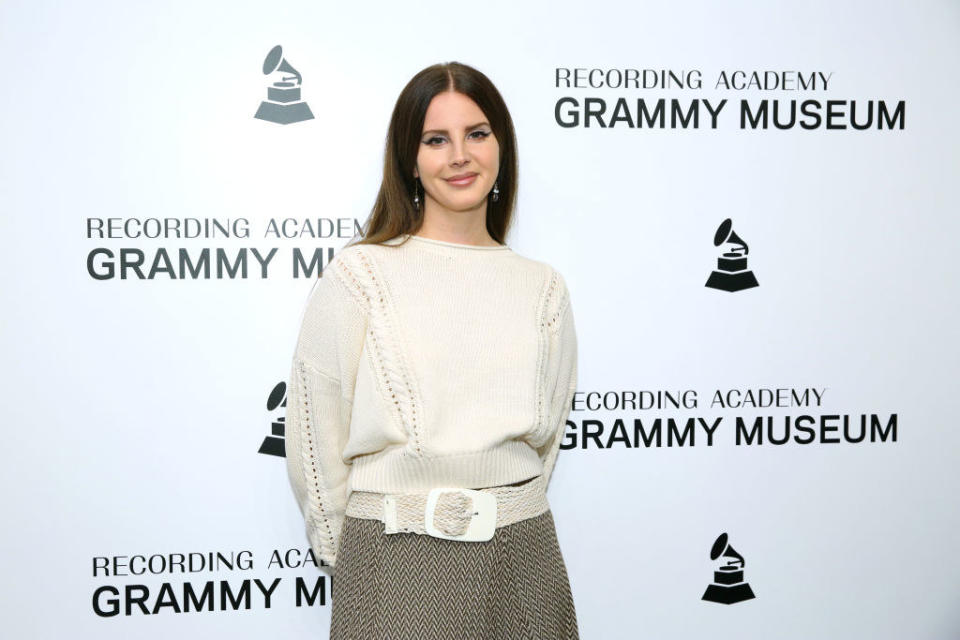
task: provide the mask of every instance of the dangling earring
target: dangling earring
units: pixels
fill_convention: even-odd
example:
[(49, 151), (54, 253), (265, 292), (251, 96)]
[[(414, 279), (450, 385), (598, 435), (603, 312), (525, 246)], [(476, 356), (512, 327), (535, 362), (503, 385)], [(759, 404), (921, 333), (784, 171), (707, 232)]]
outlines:
[(495, 182), (492, 193), (492, 199), (494, 202), (498, 201), (499, 197), (498, 181), (495, 181)]
[(418, 189), (417, 178), (415, 178), (414, 185), (414, 197), (413, 201), (415, 206), (416, 211), (419, 213), (420, 208), (419, 205), (419, 200)]

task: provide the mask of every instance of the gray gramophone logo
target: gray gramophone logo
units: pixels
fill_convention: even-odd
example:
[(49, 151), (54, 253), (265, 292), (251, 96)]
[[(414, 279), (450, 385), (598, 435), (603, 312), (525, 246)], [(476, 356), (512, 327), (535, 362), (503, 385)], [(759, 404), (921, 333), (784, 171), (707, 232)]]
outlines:
[(718, 247), (725, 244), (729, 245), (717, 260), (717, 269), (712, 272), (705, 285), (707, 287), (732, 292), (758, 286), (758, 282), (752, 271), (747, 268), (747, 260), (748, 246), (732, 229), (732, 220), (728, 217), (719, 226), (714, 237), (714, 245)]
[(715, 561), (719, 558), (730, 558), (718, 569), (714, 571), (714, 582), (707, 587), (703, 595), (702, 600), (725, 604), (732, 604), (754, 598), (755, 596), (749, 584), (744, 581), (744, 571), (745, 561), (742, 555), (736, 552), (729, 543), (727, 533), (722, 533), (715, 541), (710, 552), (710, 558)]
[(289, 124), (314, 118), (309, 106), (301, 100), (300, 85), (302, 81), (301, 74), (282, 56), (282, 47), (278, 45), (270, 50), (264, 61), (262, 70), (264, 75), (269, 75), (275, 72), (285, 72), (293, 75), (280, 75), (279, 79), (267, 87), (267, 99), (262, 101), (254, 117), (260, 119), (281, 124)]
[[(262, 454), (285, 457), (285, 414), (282, 410), (279, 416), (271, 422), (271, 434), (265, 437), (258, 451)], [(271, 412), (286, 407), (286, 382), (282, 381), (277, 383), (270, 393), (267, 400), (267, 410)]]

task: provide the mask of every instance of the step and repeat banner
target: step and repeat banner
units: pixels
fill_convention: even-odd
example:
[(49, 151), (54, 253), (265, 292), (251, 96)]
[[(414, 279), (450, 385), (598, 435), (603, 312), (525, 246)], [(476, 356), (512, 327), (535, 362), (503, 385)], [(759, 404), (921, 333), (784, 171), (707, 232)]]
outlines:
[(960, 6), (957, 2), (661, 3), (386, 3), (282, 2), (267, 6), (219, 2), (96, 2), (6, 1), (0, 7), (0, 53), (9, 70), (0, 107), (0, 185), (5, 433), (2, 470), (5, 496), (3, 632), (9, 638), (321, 638), (328, 633), (332, 582), (310, 550), (284, 465), (285, 383), (304, 305), (317, 273), (366, 221), (379, 184), (385, 133), (395, 98), (411, 76), (432, 63), (454, 60), (478, 67), (499, 87), (515, 119), (520, 155), (519, 203), (508, 243), (517, 253), (553, 264), (566, 278), (578, 327), (579, 383), (549, 494), (584, 639), (960, 638), (960, 470), (955, 386), (960, 369), (958, 82), (951, 65), (960, 58)]

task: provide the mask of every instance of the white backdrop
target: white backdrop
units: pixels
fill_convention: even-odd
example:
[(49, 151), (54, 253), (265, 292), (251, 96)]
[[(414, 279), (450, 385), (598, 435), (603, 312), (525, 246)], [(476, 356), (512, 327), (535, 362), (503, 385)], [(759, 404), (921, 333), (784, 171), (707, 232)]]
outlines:
[[(338, 250), (367, 216), (378, 186), (382, 147), (392, 103), (407, 80), (427, 64), (456, 59), (485, 71), (504, 94), (517, 128), (521, 164), (517, 223), (507, 243), (517, 252), (555, 265), (567, 278), (578, 325), (579, 389), (549, 495), (584, 638), (958, 638), (958, 191), (959, 143), (953, 63), (960, 58), (960, 8), (956, 2), (449, 3), (6, 2), (0, 5), (0, 57), (8, 67), (0, 116), (5, 525), (4, 637), (326, 637), (331, 601), (297, 607), (297, 583), (329, 589), (324, 573), (300, 564), (308, 547), (281, 457), (257, 452), (283, 411), (269, 396), (285, 379), (310, 279), (293, 277), (293, 251)], [(896, 128), (740, 126), (741, 103), (835, 102), (836, 123), (849, 125), (852, 103), (861, 119), (871, 100), (899, 112)], [(277, 43), (302, 77), (302, 96), (316, 117), (284, 126), (252, 117), (274, 79), (262, 74), (264, 55)], [(633, 118), (643, 104), (700, 105), (699, 126), (583, 126), (587, 98), (606, 103), (605, 123), (622, 97)], [(749, 247), (748, 264), (760, 286), (731, 293), (704, 286), (722, 250), (713, 244), (714, 231), (726, 217)], [(721, 561), (710, 561), (711, 544), (723, 531), (745, 560), (744, 572), (756, 598), (726, 605), (700, 599)], [(564, 87), (557, 69), (670, 71), (701, 84), (691, 87)], [(160, 271), (145, 279), (114, 265), (141, 252), (146, 277), (156, 257), (247, 256), (247, 273), (209, 277)], [(785, 419), (811, 415), (817, 437), (810, 443), (737, 443), (737, 420), (771, 419), (773, 437), (783, 434)], [(216, 220), (229, 230), (190, 238), (133, 236), (138, 220)], [(718, 77), (771, 71), (791, 83), (786, 87), (718, 88)], [(701, 426), (683, 445), (666, 440), (669, 420), (719, 420), (710, 445)], [(886, 426), (886, 439), (847, 442), (842, 415), (856, 427), (863, 414)], [(630, 393), (685, 395), (687, 404), (636, 408), (622, 402)], [(714, 401), (807, 392), (810, 401), (769, 406)], [(563, 127), (557, 121), (572, 97), (581, 107), (579, 126)], [(663, 446), (647, 446), (633, 434), (660, 424)], [(223, 557), (181, 571), (175, 554)], [(187, 607), (186, 589), (210, 594), (202, 613)], [(714, 129), (702, 102), (726, 102)], [(797, 90), (796, 79), (828, 77), (827, 85)], [(289, 219), (290, 236), (269, 235), (270, 224)], [(253, 253), (276, 251), (264, 276)], [(115, 237), (100, 237), (109, 217), (118, 219)], [(323, 237), (297, 233), (309, 220)]]

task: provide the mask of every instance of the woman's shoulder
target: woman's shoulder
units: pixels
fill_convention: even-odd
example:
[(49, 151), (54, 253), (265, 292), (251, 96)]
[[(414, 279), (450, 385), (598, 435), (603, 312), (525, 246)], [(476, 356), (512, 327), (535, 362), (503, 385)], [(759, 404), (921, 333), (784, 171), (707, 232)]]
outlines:
[(518, 258), (526, 264), (527, 268), (539, 274), (547, 284), (553, 283), (555, 285), (565, 285), (565, 280), (561, 271), (550, 262), (527, 257), (517, 254)]
[(528, 257), (517, 254), (518, 261), (523, 264), (538, 284), (539, 298), (538, 308), (548, 325), (552, 326), (551, 322), (557, 318), (569, 304), (569, 292), (566, 279), (559, 269), (550, 262), (543, 260)]

